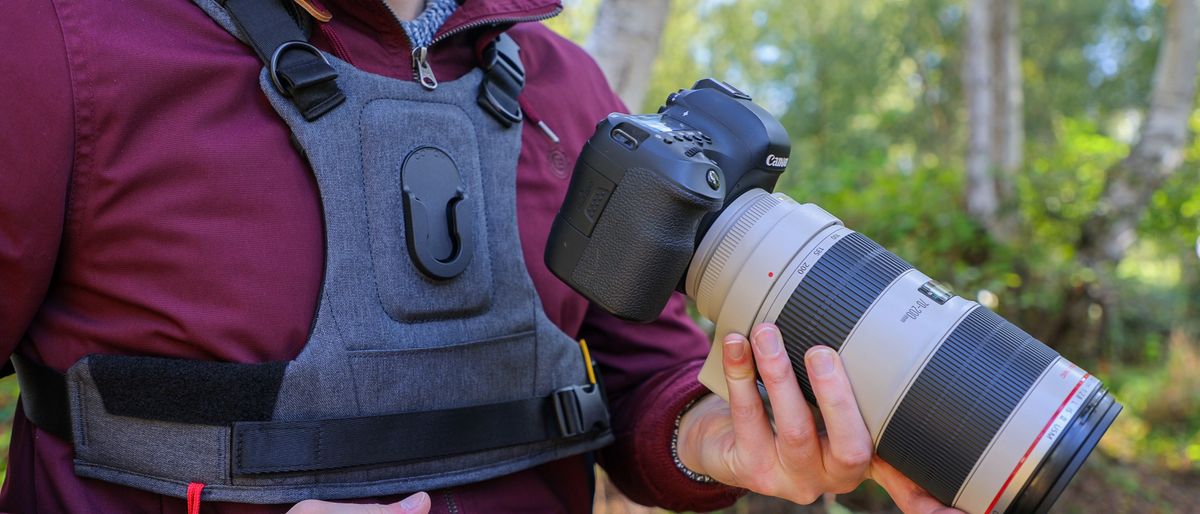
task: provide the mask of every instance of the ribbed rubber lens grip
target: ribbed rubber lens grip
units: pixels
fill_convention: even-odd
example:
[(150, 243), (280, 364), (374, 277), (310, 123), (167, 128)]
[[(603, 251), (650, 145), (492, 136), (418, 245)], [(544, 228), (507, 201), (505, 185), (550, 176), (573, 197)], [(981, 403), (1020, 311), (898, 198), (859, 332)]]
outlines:
[(844, 236), (822, 255), (791, 295), (775, 321), (781, 332), (787, 350), (803, 392), (810, 402), (815, 402), (804, 364), (804, 353), (819, 343), (838, 350), (867, 309), (892, 282), (912, 266), (865, 236), (852, 232)]
[(878, 455), (946, 504), (951, 503), (972, 469), (1002, 425), (1036, 381), (1057, 356), (1055, 352), (1020, 329), (981, 305), (969, 313), (936, 351), (904, 396), (883, 433), (877, 449)]

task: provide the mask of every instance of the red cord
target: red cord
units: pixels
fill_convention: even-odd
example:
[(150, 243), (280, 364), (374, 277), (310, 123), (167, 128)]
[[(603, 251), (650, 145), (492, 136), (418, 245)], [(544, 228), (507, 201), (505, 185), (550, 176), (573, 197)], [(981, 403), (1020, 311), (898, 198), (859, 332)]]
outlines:
[(349, 64), (353, 65), (354, 63), (341, 39), (328, 23), (318, 23), (319, 30), (329, 42), (334, 55), (338, 57)]
[(187, 508), (188, 514), (200, 514), (201, 494), (206, 484), (195, 482), (191, 482), (188, 486), (186, 498), (187, 500)]
[(319, 0), (296, 0), (296, 3), (306, 10), (313, 18), (317, 25), (318, 31), (323, 35), (330, 45), (330, 49), (334, 55), (351, 65), (354, 64), (349, 53), (340, 37), (333, 29), (329, 22), (332, 18), (332, 12)]
[(518, 102), (526, 117), (536, 125), (538, 122), (542, 121), (541, 117), (538, 114), (530, 105), (526, 100), (526, 96), (520, 95), (518, 98)]

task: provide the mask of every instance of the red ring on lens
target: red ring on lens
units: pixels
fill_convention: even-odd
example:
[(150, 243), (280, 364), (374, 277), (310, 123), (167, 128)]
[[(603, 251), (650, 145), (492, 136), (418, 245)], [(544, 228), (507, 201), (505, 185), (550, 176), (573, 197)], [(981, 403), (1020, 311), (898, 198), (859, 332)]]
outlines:
[(1016, 465), (994, 498), (985, 511), (989, 514), (999, 501), (1001, 496), (1010, 484), (1018, 471), (1025, 462), (1036, 446), (1071, 399), (1090, 376), (1090, 374), (1086, 373), (1083, 376), (1069, 393), (1034, 440), (1020, 460)]

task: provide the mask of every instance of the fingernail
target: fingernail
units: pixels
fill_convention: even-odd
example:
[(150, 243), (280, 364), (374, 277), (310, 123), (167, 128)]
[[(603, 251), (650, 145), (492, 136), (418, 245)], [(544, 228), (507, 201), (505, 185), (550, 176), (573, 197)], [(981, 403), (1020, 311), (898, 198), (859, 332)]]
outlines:
[(782, 339), (780, 334), (777, 329), (768, 325), (757, 330), (754, 335), (754, 343), (759, 349), (761, 354), (765, 357), (771, 357), (779, 354), (782, 350)]
[(834, 351), (824, 346), (818, 346), (809, 351), (807, 355), (808, 363), (808, 368), (814, 375), (819, 376), (827, 375), (833, 372), (835, 367), (834, 359), (836, 358)]
[(410, 511), (418, 508), (423, 502), (425, 497), (427, 497), (427, 493), (423, 492), (419, 492), (401, 501), (400, 506), (407, 511)]
[(745, 339), (738, 337), (731, 337), (727, 336), (724, 342), (724, 349), (725, 351), (731, 359), (736, 361), (741, 360), (745, 352)]

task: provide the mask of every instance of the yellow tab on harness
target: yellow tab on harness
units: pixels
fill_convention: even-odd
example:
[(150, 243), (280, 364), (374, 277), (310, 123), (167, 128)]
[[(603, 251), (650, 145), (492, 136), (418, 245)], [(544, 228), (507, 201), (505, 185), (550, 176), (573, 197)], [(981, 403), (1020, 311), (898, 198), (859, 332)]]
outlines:
[(579, 342), (583, 355), (588, 378), (590, 384), (597, 384), (593, 364), (587, 344), (585, 339), (580, 339)]
[(295, 0), (295, 3), (307, 12), (314, 18), (322, 23), (329, 22), (333, 15), (328, 11), (314, 4), (309, 0)]

